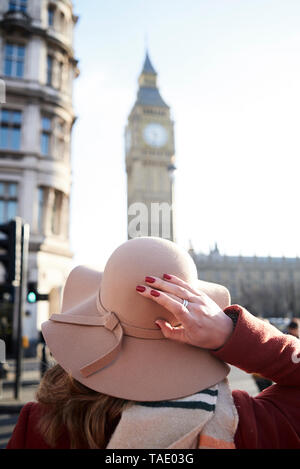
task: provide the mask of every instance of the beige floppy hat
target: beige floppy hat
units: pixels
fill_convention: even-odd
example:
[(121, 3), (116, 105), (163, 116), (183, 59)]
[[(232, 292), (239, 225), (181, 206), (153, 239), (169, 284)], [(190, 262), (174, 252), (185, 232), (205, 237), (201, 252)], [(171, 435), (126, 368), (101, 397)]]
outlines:
[(89, 388), (108, 395), (135, 401), (154, 401), (180, 398), (202, 390), (223, 380), (230, 370), (228, 366), (211, 355), (208, 351), (192, 346), (165, 339), (154, 321), (159, 318), (167, 319), (173, 326), (178, 323), (175, 317), (163, 307), (136, 293), (136, 285), (144, 283), (145, 276), (150, 275), (162, 277), (164, 273), (176, 275), (206, 293), (223, 309), (230, 304), (230, 295), (226, 288), (216, 284), (198, 280), (196, 267), (190, 255), (182, 248), (170, 241), (159, 238), (142, 237), (127, 241), (115, 250), (109, 259), (102, 273), (80, 265), (70, 273), (65, 286), (61, 314), (53, 314), (50, 319), (42, 324), (42, 331), (46, 342), (56, 361), (77, 380)]

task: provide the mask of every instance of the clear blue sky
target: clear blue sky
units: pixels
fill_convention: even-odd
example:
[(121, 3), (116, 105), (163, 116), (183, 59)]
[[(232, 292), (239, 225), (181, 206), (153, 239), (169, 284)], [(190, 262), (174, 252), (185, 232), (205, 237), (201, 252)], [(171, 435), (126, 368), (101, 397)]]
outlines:
[(75, 31), (75, 53), (82, 73), (74, 85), (74, 104), (78, 118), (73, 135), (73, 177), (71, 233), (74, 263), (85, 263), (102, 266), (112, 251), (126, 239), (126, 182), (124, 146), (124, 129), (137, 92), (137, 80), (144, 59), (146, 38), (153, 64), (159, 74), (158, 79), (162, 97), (170, 105), (175, 123), (176, 154), (178, 171), (176, 176), (177, 238), (179, 244), (188, 247), (190, 239), (196, 251), (208, 252), (216, 241), (222, 254), (290, 256), (300, 255), (299, 187), (300, 125), (300, 0), (108, 0), (76, 0), (73, 5), (80, 18)]

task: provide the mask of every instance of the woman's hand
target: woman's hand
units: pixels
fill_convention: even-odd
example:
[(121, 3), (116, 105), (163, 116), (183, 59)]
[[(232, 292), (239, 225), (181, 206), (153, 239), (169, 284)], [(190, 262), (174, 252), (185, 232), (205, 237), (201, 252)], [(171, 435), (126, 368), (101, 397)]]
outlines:
[[(152, 300), (161, 305), (171, 312), (176, 318), (180, 326), (174, 327), (166, 321), (162, 319), (158, 319), (156, 323), (161, 329), (163, 334), (166, 338), (175, 340), (195, 346), (208, 349), (214, 350), (222, 347), (229, 338), (233, 330), (233, 325), (232, 321), (213, 300), (204, 293), (195, 289), (179, 278), (172, 275), (164, 274), (164, 280), (156, 277), (146, 277), (145, 282), (152, 287), (138, 285), (136, 288), (139, 294)], [(183, 306), (183, 299), (188, 301), (187, 306)]]

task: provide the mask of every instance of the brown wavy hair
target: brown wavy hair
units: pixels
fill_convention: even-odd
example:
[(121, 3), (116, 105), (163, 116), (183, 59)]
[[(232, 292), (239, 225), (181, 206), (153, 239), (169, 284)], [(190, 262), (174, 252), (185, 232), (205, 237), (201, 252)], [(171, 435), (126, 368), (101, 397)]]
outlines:
[(37, 391), (36, 398), (42, 408), (41, 417), (39, 421), (39, 430), (45, 441), (49, 446), (54, 448), (65, 430), (67, 432), (70, 442), (70, 449), (105, 449), (112, 434), (120, 419), (123, 410), (132, 403), (129, 401), (102, 394), (88, 388), (77, 381), (58, 364), (50, 368), (44, 375)]

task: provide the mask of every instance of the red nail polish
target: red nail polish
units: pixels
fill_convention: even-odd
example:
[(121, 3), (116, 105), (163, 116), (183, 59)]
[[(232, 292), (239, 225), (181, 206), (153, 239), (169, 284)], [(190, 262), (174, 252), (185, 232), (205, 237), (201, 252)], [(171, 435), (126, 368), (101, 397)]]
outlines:
[(145, 279), (146, 282), (149, 283), (154, 283), (155, 282), (155, 278), (148, 276), (146, 276)]
[(166, 274), (165, 275), (164, 273), (163, 278), (167, 280), (171, 280), (172, 277), (170, 275)]
[(152, 296), (156, 297), (160, 296), (160, 293), (159, 292), (155, 290), (151, 290), (150, 293)]
[(143, 292), (147, 289), (143, 286), (136, 286), (136, 290), (140, 292)]

